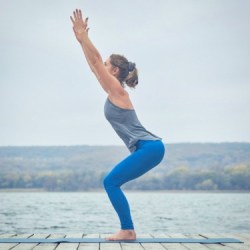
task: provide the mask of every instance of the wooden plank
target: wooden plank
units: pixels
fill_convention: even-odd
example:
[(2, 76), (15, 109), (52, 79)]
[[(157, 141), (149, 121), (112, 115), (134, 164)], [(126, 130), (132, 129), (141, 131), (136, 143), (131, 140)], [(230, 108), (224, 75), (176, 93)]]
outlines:
[(122, 250), (143, 250), (143, 248), (141, 244), (142, 243), (120, 243), (122, 248)]
[(250, 233), (241, 233), (239, 234), (235, 234), (235, 237), (240, 237), (238, 238), (242, 239), (243, 242), (244, 240), (244, 246), (248, 247), (249, 250), (250, 248)]
[[(188, 249), (180, 244), (182, 243), (158, 243), (166, 249), (171, 250), (186, 250)], [(155, 233), (151, 235), (155, 238), (174, 238), (176, 237), (171, 237), (172, 234), (159, 233)]]
[[(66, 242), (62, 243), (64, 242), (60, 243), (56, 249), (57, 250), (77, 250), (80, 243), (64, 243)], [(82, 238), (83, 234), (68, 234), (63, 238)]]
[[(0, 246), (3, 248), (0, 248), (1, 249), (5, 250), (8, 249), (14, 249), (20, 245), (22, 244), (19, 243), (1, 243)], [(10, 238), (28, 238), (32, 236), (32, 234), (16, 234), (12, 237)]]
[(243, 236), (241, 237), (245, 237), (245, 238), (250, 240), (250, 232), (246, 233), (241, 233), (239, 234)]
[[(142, 243), (121, 243), (122, 250), (142, 250), (144, 249), (142, 245)], [(137, 233), (136, 236), (138, 238), (147, 238), (147, 235), (146, 234), (142, 234), (141, 232), (141, 234)]]
[[(20, 243), (1, 243), (0, 246), (0, 250), (8, 250), (19, 244)], [(10, 238), (15, 237), (18, 235), (16, 234), (1, 234), (0, 238)]]
[[(134, 250), (142, 250), (144, 249), (141, 244), (141, 243), (112, 243), (113, 244), (114, 244), (114, 249), (131, 250), (129, 249)], [(113, 234), (101, 234), (101, 237), (104, 238), (111, 235)], [(104, 246), (111, 243), (102, 243), (104, 244), (101, 244), (101, 248), (100, 249), (102, 250)], [(141, 238), (144, 236), (139, 234), (137, 234), (137, 238)], [(109, 248), (104, 248), (107, 249)]]
[[(166, 248), (160, 243), (141, 243), (142, 247), (146, 250), (166, 250)], [(150, 234), (140, 234), (140, 237), (137, 238), (157, 238), (159, 237), (154, 237), (154, 235)]]
[[(186, 250), (222, 250), (250, 250), (250, 233), (212, 233), (190, 234), (186, 233), (182, 234), (178, 233), (169, 234), (161, 233), (156, 233), (152, 234), (137, 234), (137, 238), (163, 238), (165, 237), (174, 238), (235, 238), (244, 241), (244, 243), (230, 243), (210, 244), (188, 243), (111, 243), (58, 243), (0, 243), (0, 250), (69, 250), (136, 250)], [(111, 234), (85, 234), (79, 233), (77, 234), (50, 234), (52, 235), (46, 234), (1, 234), (0, 238), (66, 238), (64, 237), (71, 238), (100, 238), (98, 237), (105, 238)]]
[[(101, 243), (80, 243), (80, 246), (79, 244), (78, 250), (99, 250), (99, 244)], [(83, 234), (83, 238), (99, 238), (99, 234)]]
[[(211, 249), (214, 250), (219, 250), (223, 249), (228, 250), (232, 250), (234, 249), (232, 244), (236, 244), (234, 243), (222, 243), (218, 244), (203, 244), (206, 245)], [(205, 238), (227, 238), (229, 237), (225, 235), (223, 236), (218, 233), (203, 233), (199, 235)], [(240, 249), (241, 246), (242, 248), (242, 244), (240, 243), (235, 243), (238, 244), (236, 249)]]
[[(203, 246), (203, 249), (216, 250), (224, 249), (227, 250), (227, 248), (225, 248), (225, 246), (220, 243), (217, 243), (213, 244), (200, 244), (198, 245)], [(185, 232), (185, 236), (192, 238), (204, 239), (211, 238), (217, 238), (221, 237), (219, 236), (216, 234), (215, 234), (212, 236), (210, 236), (206, 237), (199, 234), (186, 234)], [(230, 250), (232, 250), (231, 248)]]
[(248, 233), (234, 233), (233, 236), (234, 234), (236, 238), (242, 239), (243, 242), (244, 240), (244, 243), (249, 244), (250, 240), (250, 232)]
[[(112, 241), (109, 243), (100, 243), (100, 250), (120, 250), (122, 249), (121, 244), (122, 243), (112, 243)], [(100, 238), (104, 238), (111, 235), (112, 234), (100, 234)]]
[(234, 238), (244, 241), (244, 243), (222, 243), (222, 245), (226, 246), (231, 248), (231, 250), (240, 250), (238, 249), (242, 250), (246, 250), (245, 249), (249, 250), (250, 248), (250, 244), (249, 240), (248, 242), (241, 237), (243, 236), (239, 237), (234, 234), (226, 233), (223, 234), (222, 233), (218, 234), (219, 236), (220, 237), (230, 238)]
[[(180, 243), (182, 246), (188, 249), (192, 249), (196, 250), (194, 249), (205, 250), (209, 250), (209, 248), (208, 247), (203, 245), (204, 244), (196, 243)], [(170, 234), (170, 237), (175, 238), (199, 238), (197, 234), (192, 234), (192, 235), (190, 234), (188, 235), (184, 233), (173, 233), (175, 234)], [(201, 236), (200, 238), (202, 238)]]
[(52, 239), (61, 238), (65, 238), (66, 236), (66, 234), (58, 233), (52, 233), (54, 234), (50, 234), (48, 238)]
[[(18, 250), (31, 250), (40, 243), (21, 243), (12, 248), (10, 249), (13, 250), (11, 249)], [(31, 234), (25, 235), (26, 234), (22, 235), (17, 235), (17, 238), (37, 238), (44, 237), (44, 234), (33, 234), (29, 235)]]
[(33, 249), (36, 250), (55, 250), (58, 244), (59, 245), (58, 243), (40, 243), (40, 244), (34, 247)]
[(10, 238), (15, 236), (18, 234), (8, 233), (4, 233), (6, 234), (2, 234), (1, 233), (0, 238)]
[[(38, 245), (34, 247), (34, 250), (52, 250), (56, 249), (59, 244), (60, 243), (39, 243)], [(65, 236), (65, 234), (50, 234), (42, 238), (48, 238), (52, 239), (59, 238), (64, 238)]]

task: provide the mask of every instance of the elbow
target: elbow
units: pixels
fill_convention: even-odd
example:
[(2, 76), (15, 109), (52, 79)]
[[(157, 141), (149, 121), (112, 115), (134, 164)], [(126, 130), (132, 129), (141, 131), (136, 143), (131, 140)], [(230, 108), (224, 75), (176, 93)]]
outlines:
[(96, 70), (97, 72), (97, 68), (102, 64), (103, 64), (102, 59), (97, 57), (94, 57), (89, 63), (91, 70), (95, 72)]
[(93, 57), (92, 61), (91, 59), (91, 64), (95, 67), (97, 64), (102, 63), (102, 58), (101, 57), (97, 55), (98, 56)]

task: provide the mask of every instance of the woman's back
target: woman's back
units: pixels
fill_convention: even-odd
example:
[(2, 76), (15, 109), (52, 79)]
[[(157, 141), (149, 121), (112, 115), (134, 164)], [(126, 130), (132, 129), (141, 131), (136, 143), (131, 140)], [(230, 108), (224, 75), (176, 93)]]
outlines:
[(114, 129), (118, 135), (124, 142), (127, 147), (131, 153), (135, 151), (136, 149), (135, 145), (138, 140), (159, 140), (163, 139), (159, 137), (148, 131), (140, 122), (138, 118), (134, 109), (130, 109), (122, 108), (117, 106), (109, 100), (108, 96), (104, 106), (104, 113), (106, 118)]

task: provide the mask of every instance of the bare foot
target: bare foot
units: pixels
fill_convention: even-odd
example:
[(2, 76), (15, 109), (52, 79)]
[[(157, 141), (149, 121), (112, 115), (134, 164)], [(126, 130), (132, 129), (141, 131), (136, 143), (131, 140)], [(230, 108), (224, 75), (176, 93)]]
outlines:
[(135, 240), (136, 238), (136, 234), (134, 230), (121, 230), (116, 233), (110, 236), (105, 238), (107, 240)]

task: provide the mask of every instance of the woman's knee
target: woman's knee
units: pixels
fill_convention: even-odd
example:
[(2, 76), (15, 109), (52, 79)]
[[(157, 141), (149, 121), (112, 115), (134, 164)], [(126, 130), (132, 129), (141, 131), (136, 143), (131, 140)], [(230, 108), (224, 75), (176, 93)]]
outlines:
[(103, 185), (105, 188), (106, 190), (109, 186), (110, 187), (114, 186), (114, 182), (111, 174), (107, 174), (104, 178), (103, 181)]

